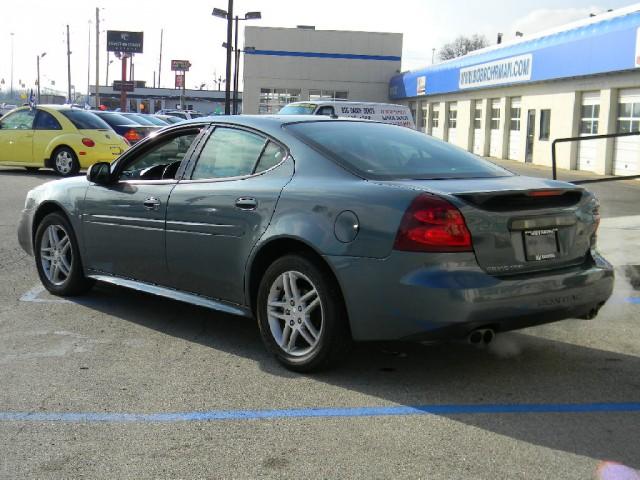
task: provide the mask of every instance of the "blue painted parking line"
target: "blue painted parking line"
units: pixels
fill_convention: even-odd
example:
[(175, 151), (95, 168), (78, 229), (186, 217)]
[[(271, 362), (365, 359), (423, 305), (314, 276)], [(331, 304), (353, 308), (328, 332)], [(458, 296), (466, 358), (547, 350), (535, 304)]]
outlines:
[(497, 404), (451, 405), (395, 406), (365, 407), (278, 409), (264, 410), (225, 410), (155, 413), (128, 413), (20, 412), (0, 412), (0, 421), (31, 422), (100, 423), (159, 423), (182, 422), (200, 422), (226, 420), (248, 420), (302, 418), (405, 416), (428, 415), (463, 415), (488, 414), (597, 413), (640, 412), (640, 402), (620, 403), (541, 404)]
[(627, 300), (626, 301), (630, 303), (636, 304), (640, 304), (640, 297), (629, 297), (625, 299)]

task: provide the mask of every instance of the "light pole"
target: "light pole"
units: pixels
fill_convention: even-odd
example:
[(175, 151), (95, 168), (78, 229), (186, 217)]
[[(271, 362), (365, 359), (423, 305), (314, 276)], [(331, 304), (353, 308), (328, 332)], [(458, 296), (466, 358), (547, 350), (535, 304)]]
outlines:
[(46, 52), (43, 52), (43, 53), (37, 56), (37, 102), (39, 105), (41, 101), (40, 86), (40, 59), (46, 56)]
[(235, 17), (235, 42), (234, 46), (235, 50), (235, 60), (234, 83), (233, 106), (233, 114), (238, 114), (238, 97), (239, 75), (239, 69), (240, 51), (242, 51), (238, 49), (238, 20), (256, 20), (261, 19), (261, 12), (257, 11), (252, 12), (247, 12), (243, 18)]
[(108, 78), (109, 80), (109, 65), (113, 63), (113, 60), (110, 60), (109, 57), (109, 52), (107, 52), (107, 59), (106, 70), (106, 74), (105, 85), (109, 86)]
[(233, 20), (233, 0), (228, 0), (228, 11), (216, 8), (213, 8), (212, 15), (227, 20), (226, 63), (226, 75), (225, 98), (225, 115), (229, 115), (231, 113), (230, 102), (230, 93), (231, 61), (232, 40)]
[(14, 72), (14, 33), (12, 32), (10, 33), (11, 39), (11, 65), (10, 86), (10, 98), (13, 98), (14, 92), (13, 84)]
[[(238, 114), (238, 96), (239, 70), (240, 52), (254, 52), (256, 47), (247, 46), (243, 49), (237, 49), (237, 42), (235, 47), (232, 49), (235, 54), (235, 62), (234, 83), (233, 106), (233, 115)], [(225, 49), (227, 45), (225, 41), (221, 46)]]

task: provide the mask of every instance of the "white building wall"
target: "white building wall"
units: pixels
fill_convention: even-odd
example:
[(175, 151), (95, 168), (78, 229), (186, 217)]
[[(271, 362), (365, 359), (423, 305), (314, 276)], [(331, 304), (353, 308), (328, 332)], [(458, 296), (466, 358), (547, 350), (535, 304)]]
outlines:
[[(491, 153), (498, 158), (508, 158), (524, 162), (525, 156), (528, 110), (536, 110), (532, 163), (551, 167), (551, 145), (554, 139), (578, 136), (581, 114), (582, 96), (584, 92), (599, 92), (600, 99), (599, 134), (615, 133), (618, 114), (618, 104), (620, 92), (628, 97), (633, 92), (640, 93), (640, 78), (636, 71), (524, 85), (514, 85), (506, 87), (468, 91), (451, 94), (418, 97), (417, 101), (427, 101), (430, 105), (453, 101), (457, 102), (458, 120), (454, 144), (487, 157)], [(599, 174), (613, 174), (617, 144), (619, 151), (628, 150), (625, 140), (595, 140), (595, 153), (589, 170)], [(567, 169), (577, 169), (580, 146), (575, 142), (557, 144), (557, 167)], [(490, 122), (491, 99), (499, 99), (501, 111), (501, 127), (491, 139)], [(520, 131), (509, 131), (511, 98), (519, 98), (520, 110)], [(551, 110), (550, 135), (548, 140), (540, 140), (540, 112), (544, 109)], [(473, 127), (474, 101), (479, 101), (483, 109), (483, 119), (481, 131), (475, 132)], [(618, 164), (619, 172), (640, 170), (640, 138), (638, 144), (632, 146), (639, 159), (630, 167), (623, 168)], [(626, 158), (632, 154), (622, 153)]]
[[(245, 48), (252, 47), (260, 51), (297, 52), (297, 56), (244, 54), (243, 88), (244, 113), (257, 114), (261, 88), (301, 89), (299, 100), (309, 100), (309, 90), (348, 91), (348, 100), (359, 101), (388, 102), (388, 87), (391, 77), (400, 70), (400, 58), (402, 50), (402, 34), (393, 33), (330, 31), (290, 28), (245, 27)], [(398, 60), (304, 57), (304, 53), (339, 54), (398, 57)]]

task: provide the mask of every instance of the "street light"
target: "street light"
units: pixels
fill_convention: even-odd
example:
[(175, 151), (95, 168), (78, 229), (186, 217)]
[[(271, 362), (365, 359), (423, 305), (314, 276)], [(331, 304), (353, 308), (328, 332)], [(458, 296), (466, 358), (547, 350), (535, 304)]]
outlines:
[(39, 105), (41, 101), (40, 88), (40, 59), (46, 56), (47, 52), (44, 52), (37, 56), (37, 102)]
[(231, 114), (230, 101), (230, 94), (231, 82), (229, 81), (231, 76), (231, 51), (235, 50), (234, 92), (233, 97), (233, 113), (237, 115), (239, 57), (238, 42), (238, 24), (240, 20), (252, 20), (261, 19), (261, 12), (257, 11), (248, 12), (241, 18), (235, 15), (235, 39), (234, 46), (231, 45), (233, 10), (233, 0), (229, 0), (229, 4), (228, 11), (217, 8), (213, 8), (212, 15), (227, 20), (227, 40), (224, 45), (227, 51), (226, 69), (225, 102), (225, 114)]
[[(256, 51), (256, 48), (252, 46), (245, 46), (245, 49), (239, 49), (236, 47), (232, 48), (232, 50), (235, 54), (235, 60), (234, 83), (233, 110), (233, 114), (238, 114), (238, 99), (237, 95), (238, 93), (239, 65), (240, 53), (252, 53)], [(227, 43), (223, 41), (222, 46), (223, 48), (227, 48)]]

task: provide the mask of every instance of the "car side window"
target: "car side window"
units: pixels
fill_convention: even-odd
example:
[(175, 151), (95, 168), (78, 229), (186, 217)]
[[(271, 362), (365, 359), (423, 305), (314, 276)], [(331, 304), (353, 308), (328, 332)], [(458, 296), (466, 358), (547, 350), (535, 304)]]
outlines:
[(286, 155), (286, 151), (280, 146), (273, 142), (269, 141), (262, 154), (255, 169), (255, 173), (261, 172), (273, 167), (283, 161)]
[(334, 108), (331, 106), (324, 106), (320, 108), (319, 108), (315, 115), (325, 115), (330, 116), (335, 114)]
[(128, 180), (132, 179), (149, 180), (173, 179), (183, 159), (198, 135), (199, 131), (190, 130), (181, 134), (172, 136), (171, 138), (159, 139), (159, 142), (152, 146), (136, 157), (124, 167), (120, 174), (120, 180)]
[(28, 110), (22, 110), (8, 115), (1, 121), (1, 128), (5, 129), (24, 130), (33, 128), (33, 124), (35, 112)]
[(191, 177), (193, 179), (206, 179), (245, 176), (252, 174), (259, 156), (263, 149), (266, 140), (261, 136), (241, 130), (221, 127), (217, 127), (207, 141), (200, 155)]
[(37, 130), (62, 130), (60, 123), (56, 120), (54, 116), (47, 112), (42, 110), (38, 110), (35, 119), (34, 126), (33, 128)]

